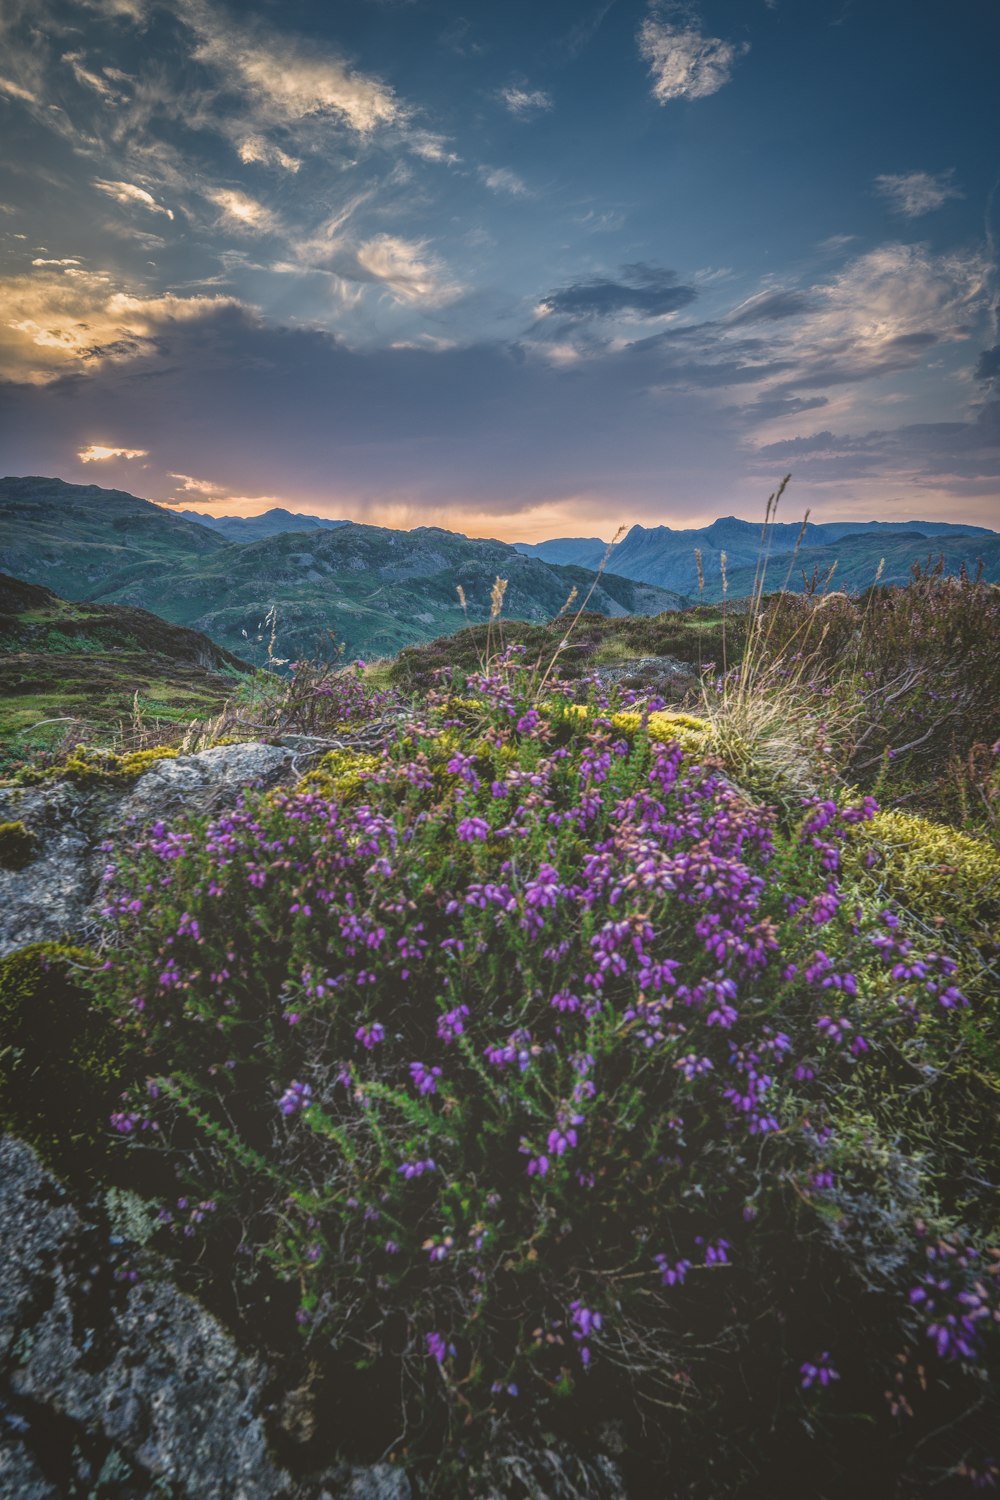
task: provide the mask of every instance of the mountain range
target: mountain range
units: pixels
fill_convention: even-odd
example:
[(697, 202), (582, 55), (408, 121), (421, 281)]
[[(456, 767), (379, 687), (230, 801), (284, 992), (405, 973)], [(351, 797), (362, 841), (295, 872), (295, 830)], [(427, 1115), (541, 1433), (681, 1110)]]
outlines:
[[(701, 529), (633, 526), (594, 582), (609, 548), (599, 538), (561, 538), (530, 545), (471, 538), (430, 525), (404, 531), (290, 513), (278, 507), (255, 517), (206, 517), (196, 512), (181, 513), (122, 491), (40, 477), (0, 479), (0, 570), (51, 589), (69, 600), (97, 601), (147, 609), (175, 624), (199, 630), (230, 651), (263, 663), (271, 635), (268, 611), (277, 611), (273, 655), (288, 659), (329, 653), (332, 633), (348, 655), (390, 656), (406, 645), (434, 639), (488, 617), (494, 578), (507, 578), (506, 617), (538, 622), (556, 615), (574, 587), (581, 599), (594, 586), (589, 608), (609, 616), (648, 615), (722, 597), (721, 557), (725, 552), (729, 598), (736, 599), (752, 591), (761, 541), (761, 524), (726, 516)], [(859, 591), (873, 582), (881, 560), (883, 582), (904, 582), (915, 564), (943, 556), (945, 572), (974, 571), (981, 559), (986, 579), (1000, 582), (1000, 535), (982, 527), (946, 522), (872, 522), (776, 523), (769, 529), (767, 586), (796, 588), (833, 570), (833, 587)], [(701, 551), (704, 588), (700, 589), (694, 549)], [(467, 614), (459, 606), (458, 585), (465, 591)]]
[[(963, 563), (973, 573), (981, 556), (986, 578), (1000, 581), (1000, 535), (984, 527), (950, 521), (892, 521), (776, 523), (768, 531), (769, 587), (801, 588), (815, 568), (822, 579), (836, 562), (833, 586), (856, 592), (868, 586), (883, 561), (882, 580), (888, 583), (905, 583), (913, 564), (943, 555), (945, 572), (956, 573)], [(761, 524), (728, 516), (702, 528), (632, 527), (608, 558), (608, 567), (619, 577), (658, 586), (688, 597), (716, 601), (722, 597), (721, 556), (725, 551), (729, 596), (749, 593), (753, 587), (761, 541)], [(253, 517), (208, 517), (191, 510), (179, 514), (239, 542), (273, 536), (282, 532), (338, 528), (351, 523), (303, 515), (276, 508)], [(608, 543), (597, 537), (573, 537), (512, 545), (517, 552), (550, 564), (597, 570), (608, 554)], [(700, 588), (694, 549), (701, 550), (704, 587)]]
[[(50, 589), (67, 599), (121, 604), (150, 610), (171, 622), (200, 630), (228, 649), (262, 664), (271, 634), (267, 613), (276, 610), (275, 656), (288, 659), (329, 653), (331, 631), (348, 655), (393, 656), (402, 646), (448, 634), (463, 624), (488, 619), (492, 585), (498, 576), (508, 580), (505, 615), (536, 622), (556, 615), (575, 587), (581, 599), (595, 582), (594, 572), (523, 555), (504, 542), (472, 539), (432, 526), (406, 532), (349, 523), (233, 541), (202, 519), (197, 523), (154, 503), (123, 492), (40, 477), (0, 479), (0, 570)], [(605, 615), (656, 614), (685, 604), (677, 593), (605, 572), (595, 586), (589, 607)], [(458, 585), (466, 596), (468, 616), (459, 604)]]
[[(957, 572), (962, 562), (973, 572), (981, 555), (986, 577), (1000, 580), (1000, 535), (984, 527), (956, 523), (925, 521), (778, 523), (768, 529), (769, 586), (801, 588), (803, 571), (810, 578), (815, 566), (822, 577), (836, 562), (835, 587), (856, 591), (872, 582), (881, 559), (885, 559), (883, 582), (905, 582), (914, 562), (944, 554), (946, 572)], [(695, 548), (701, 551), (705, 598), (716, 601), (722, 595), (721, 556), (725, 552), (729, 594), (735, 598), (752, 590), (761, 543), (761, 524), (728, 516), (699, 529), (633, 526), (611, 554), (610, 566), (624, 577), (656, 583), (692, 596), (700, 593)], [(558, 538), (534, 544), (515, 543), (517, 551), (550, 562), (597, 568), (608, 547), (600, 538)]]

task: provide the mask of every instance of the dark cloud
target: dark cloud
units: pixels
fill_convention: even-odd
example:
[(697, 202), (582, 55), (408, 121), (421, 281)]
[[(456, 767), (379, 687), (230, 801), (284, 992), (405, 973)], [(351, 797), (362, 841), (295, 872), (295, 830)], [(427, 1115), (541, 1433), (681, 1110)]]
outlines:
[(581, 319), (610, 316), (621, 313), (636, 313), (642, 316), (655, 317), (677, 311), (691, 304), (698, 295), (696, 288), (678, 282), (676, 272), (640, 263), (623, 266), (620, 280), (599, 277), (570, 284), (545, 296), (542, 301), (547, 311)]
[(829, 402), (827, 397), (820, 396), (809, 398), (795, 396), (763, 395), (754, 402), (733, 409), (743, 418), (753, 422), (770, 420), (795, 415), (827, 406)]
[(945, 474), (974, 479), (1000, 475), (1000, 401), (986, 403), (970, 421), (910, 424), (894, 430), (873, 430), (864, 434), (835, 434), (829, 429), (766, 445), (757, 450), (756, 457), (769, 463), (795, 461), (795, 475), (804, 479), (855, 478), (891, 471)]
[(1000, 343), (988, 349), (982, 351), (974, 371), (974, 377), (978, 382), (989, 383), (1000, 378)]

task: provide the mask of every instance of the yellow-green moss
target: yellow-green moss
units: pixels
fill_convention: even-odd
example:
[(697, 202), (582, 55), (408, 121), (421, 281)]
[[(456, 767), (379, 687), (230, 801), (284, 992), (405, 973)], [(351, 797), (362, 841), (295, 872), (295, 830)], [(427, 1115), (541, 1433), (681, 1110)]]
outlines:
[(0, 869), (17, 870), (24, 868), (34, 857), (36, 850), (36, 839), (23, 822), (19, 821), (0, 822)]
[(1000, 856), (988, 843), (953, 829), (901, 810), (880, 811), (871, 821), (857, 826), (854, 839), (855, 859), (859, 864), (870, 850), (882, 856), (874, 870), (878, 880), (894, 898), (924, 920), (933, 922), (937, 916), (952, 920), (983, 917), (1000, 902)]
[(68, 780), (80, 785), (108, 782), (117, 783), (135, 780), (158, 761), (177, 758), (180, 753), (176, 747), (158, 747), (119, 754), (109, 751), (79, 746), (73, 749), (64, 761), (43, 770), (25, 769), (16, 778), (20, 784), (34, 784), (48, 780)]
[(377, 770), (380, 764), (379, 758), (371, 753), (342, 749), (326, 752), (315, 768), (304, 776), (299, 783), (299, 789), (311, 792), (342, 804), (350, 803), (359, 800), (367, 778)]
[(125, 1037), (89, 1002), (80, 982), (97, 961), (88, 950), (56, 943), (36, 943), (0, 959), (0, 1125), (33, 1144), (52, 1167), (94, 1169), (105, 1153), (110, 1136), (108, 1118), (124, 1085)]
[[(701, 754), (711, 748), (713, 737), (712, 727), (707, 721), (685, 713), (667, 710), (650, 713), (645, 721), (650, 740), (659, 743), (679, 742), (683, 750), (688, 753)], [(625, 734), (635, 734), (643, 725), (643, 715), (634, 711), (612, 713), (611, 720), (612, 727)]]

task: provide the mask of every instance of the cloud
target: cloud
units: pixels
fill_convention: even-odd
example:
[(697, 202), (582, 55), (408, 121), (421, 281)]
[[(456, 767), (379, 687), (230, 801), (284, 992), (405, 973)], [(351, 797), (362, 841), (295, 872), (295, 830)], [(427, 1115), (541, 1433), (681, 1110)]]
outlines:
[(279, 167), (288, 172), (296, 173), (300, 170), (302, 163), (300, 159), (290, 155), (274, 143), (259, 135), (250, 135), (241, 142), (238, 148), (238, 155), (245, 164), (261, 164)]
[(735, 64), (749, 49), (749, 43), (736, 44), (703, 34), (692, 20), (686, 19), (679, 25), (654, 14), (646, 18), (639, 30), (638, 38), (640, 54), (648, 64), (653, 81), (653, 95), (662, 106), (676, 99), (701, 99), (716, 93), (730, 81)]
[(168, 219), (173, 220), (174, 212), (158, 203), (154, 197), (145, 189), (124, 181), (114, 181), (97, 178), (93, 182), (97, 188), (120, 204), (127, 206), (137, 204), (152, 212), (165, 215)]
[(995, 483), (1000, 476), (1000, 400), (983, 405), (971, 420), (907, 424), (895, 429), (873, 429), (857, 434), (822, 431), (764, 445), (756, 450), (756, 459), (769, 464), (795, 461), (795, 474), (822, 483), (850, 477), (887, 475), (926, 484), (939, 480), (956, 488), (964, 481)]
[(977, 381), (989, 384), (1000, 379), (1000, 343), (989, 349), (982, 351), (974, 371), (974, 377)]
[(572, 283), (542, 298), (541, 307), (544, 315), (561, 314), (574, 318), (587, 319), (625, 313), (650, 318), (659, 317), (676, 312), (693, 302), (698, 293), (693, 287), (679, 283), (675, 272), (649, 266), (642, 262), (622, 267), (622, 279), (618, 281), (603, 277)]
[(550, 111), (553, 107), (553, 100), (547, 92), (539, 89), (531, 90), (515, 86), (509, 86), (499, 90), (499, 96), (511, 114), (520, 119), (526, 119), (540, 112)]
[(181, 0), (180, 15), (196, 35), (195, 58), (219, 71), (230, 86), (244, 93), (252, 103), (259, 120), (292, 126), (308, 118), (328, 118), (338, 121), (363, 137), (377, 128), (399, 120), (403, 111), (390, 86), (355, 69), (343, 59), (318, 46), (304, 44), (280, 34), (241, 26), (233, 15), (226, 15), (200, 0)]
[(810, 310), (815, 303), (810, 293), (799, 290), (764, 290), (747, 299), (720, 321), (727, 327), (734, 327), (766, 321), (775, 321), (798, 316)]
[(954, 168), (937, 174), (918, 172), (894, 175), (879, 175), (874, 180), (875, 191), (887, 200), (893, 212), (908, 218), (915, 218), (938, 209), (950, 200), (963, 198), (964, 194), (953, 182)]
[(450, 148), (448, 137), (425, 129), (411, 129), (406, 134), (406, 145), (410, 152), (426, 161), (455, 165), (461, 160), (460, 156)]
[(219, 208), (222, 223), (227, 227), (254, 234), (271, 234), (279, 227), (276, 216), (260, 202), (241, 190), (219, 188), (207, 192), (206, 197)]
[(177, 327), (230, 311), (240, 306), (233, 298), (214, 296), (179, 297), (171, 294), (144, 298), (116, 290), (109, 274), (72, 265), (63, 267), (40, 266), (30, 273), (0, 282), (0, 378), (40, 385), (51, 383), (70, 371), (91, 375), (105, 367), (131, 362), (142, 356), (155, 354), (160, 340)]
[(101, 96), (107, 104), (118, 105), (128, 96), (124, 93), (113, 87), (107, 76), (95, 73), (84, 66), (84, 54), (80, 52), (62, 54), (62, 61), (70, 66), (78, 82)]
[(83, 463), (97, 462), (115, 459), (132, 459), (148, 457), (148, 450), (142, 449), (132, 449), (121, 447), (113, 447), (93, 444), (79, 451), (77, 457)]
[(40, 104), (38, 96), (27, 88), (13, 81), (0, 77), (0, 93), (17, 100), (34, 104)]
[(209, 498), (218, 498), (226, 495), (226, 486), (203, 480), (180, 473), (171, 472), (170, 477), (178, 481), (180, 489), (185, 493), (196, 493)]
[(356, 251), (357, 265), (366, 278), (381, 283), (398, 302), (440, 306), (453, 301), (463, 294), (464, 288), (450, 279), (446, 269), (438, 258), (428, 253), (426, 240), (414, 241), (383, 233), (361, 244)]
[(521, 177), (515, 172), (508, 168), (491, 168), (484, 166), (479, 168), (479, 173), (486, 186), (495, 193), (518, 197), (530, 196), (529, 189)]

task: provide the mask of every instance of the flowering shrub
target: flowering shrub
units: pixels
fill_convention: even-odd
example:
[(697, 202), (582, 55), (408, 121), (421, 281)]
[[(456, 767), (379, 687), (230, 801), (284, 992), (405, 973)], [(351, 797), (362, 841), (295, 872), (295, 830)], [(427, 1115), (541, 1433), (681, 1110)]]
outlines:
[[(964, 1368), (984, 1379), (999, 1303), (997, 1258), (936, 1201), (933, 1168), (914, 1142), (887, 1143), (892, 1087), (947, 1053), (966, 1003), (951, 955), (905, 931), (893, 909), (867, 904), (841, 868), (846, 840), (876, 813), (875, 802), (808, 798), (788, 822), (746, 800), (711, 759), (699, 721), (678, 725), (691, 749), (641, 712), (581, 710), (556, 694), (543, 712), (518, 697), (516, 672), (473, 678), (460, 697), (436, 693), (364, 767), (363, 785), (338, 798), (337, 783), (248, 797), (223, 818), (155, 825), (109, 878), (105, 915), (117, 932), (98, 991), (145, 1052), (148, 1076), (114, 1112), (119, 1134), (174, 1151), (188, 1201), (212, 1205), (183, 1234), (219, 1236), (224, 1273), (252, 1286), (271, 1273), (293, 1288), (298, 1327), (385, 1404), (382, 1447), (406, 1430), (409, 1459), (440, 1448), (449, 1427), (466, 1470), (529, 1435), (588, 1434), (616, 1421), (642, 1473), (684, 1472), (690, 1495), (738, 1493), (742, 1424), (773, 1430), (775, 1400), (794, 1431), (816, 1434), (823, 1409), (889, 1418), (884, 1393), (902, 1356), (944, 1373), (949, 1391)], [(439, 1461), (430, 1487), (457, 1494)]]

